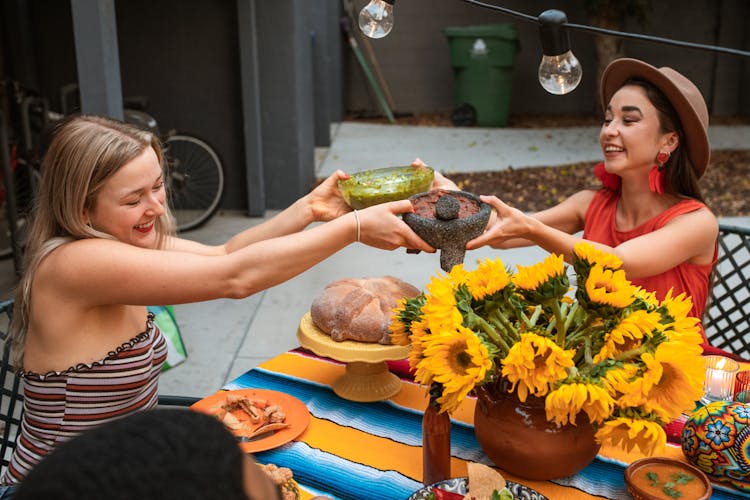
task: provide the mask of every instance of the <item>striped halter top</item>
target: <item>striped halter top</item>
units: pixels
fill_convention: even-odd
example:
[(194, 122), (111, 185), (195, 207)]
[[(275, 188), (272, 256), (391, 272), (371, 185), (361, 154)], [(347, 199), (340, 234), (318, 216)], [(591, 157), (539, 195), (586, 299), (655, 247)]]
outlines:
[(61, 372), (53, 371), (42, 375), (30, 372), (20, 372), (24, 382), (24, 413), (16, 449), (11, 458), (9, 467), (3, 475), (1, 484), (13, 484), (21, 482), (31, 469), (48, 453), (58, 445), (88, 429), (132, 413), (151, 409), (156, 406), (158, 397), (158, 380), (161, 368), (167, 356), (167, 346), (164, 338), (153, 320), (153, 314), (149, 313), (146, 324), (146, 330), (107, 354), (102, 360), (87, 364), (80, 364)]

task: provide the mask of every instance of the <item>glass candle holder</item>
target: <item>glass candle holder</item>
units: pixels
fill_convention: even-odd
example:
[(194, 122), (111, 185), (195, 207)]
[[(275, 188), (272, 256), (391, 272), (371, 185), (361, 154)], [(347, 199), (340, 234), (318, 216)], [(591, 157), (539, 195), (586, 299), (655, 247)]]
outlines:
[(732, 401), (734, 395), (735, 383), (735, 378), (740, 367), (739, 363), (727, 357), (716, 355), (704, 356), (706, 367), (706, 373), (704, 381), (704, 395), (702, 399), (703, 403), (708, 403), (716, 401)]
[(734, 391), (734, 401), (745, 403), (750, 403), (750, 370), (737, 372), (736, 377)]

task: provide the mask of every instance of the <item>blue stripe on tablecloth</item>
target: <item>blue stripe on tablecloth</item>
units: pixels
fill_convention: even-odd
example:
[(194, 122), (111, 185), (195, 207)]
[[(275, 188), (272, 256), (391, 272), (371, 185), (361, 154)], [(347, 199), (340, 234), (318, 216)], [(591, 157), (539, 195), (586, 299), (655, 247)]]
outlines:
[(294, 470), (294, 476), (301, 486), (319, 491), (338, 500), (359, 500), (406, 499), (412, 493), (422, 487), (421, 483), (392, 470), (384, 471), (365, 465), (347, 460), (337, 456), (312, 447), (303, 442), (293, 442), (278, 448), (254, 454), (257, 462), (282, 464)]
[[(259, 388), (280, 391), (291, 395), (303, 401), (313, 416), (328, 420), (342, 426), (358, 429), (369, 434), (413, 446), (421, 446), (421, 435), (422, 413), (389, 401), (361, 403), (346, 400), (337, 396), (328, 385), (316, 383), (309, 380), (255, 367), (227, 385), (223, 389), (231, 390), (247, 388)], [(590, 494), (612, 499), (629, 499), (623, 479), (625, 463), (599, 456), (590, 465), (574, 476), (553, 481), (558, 484), (574, 487)], [(466, 460), (491, 464), (476, 440), (473, 427), (454, 420), (451, 435), (451, 452), (453, 456)], [(320, 478), (326, 478), (326, 488), (332, 474), (348, 476), (346, 469), (355, 470), (365, 478), (372, 479), (372, 485), (382, 489), (382, 483), (393, 479), (386, 474), (396, 474), (408, 481), (412, 492), (418, 489), (420, 483), (394, 472), (385, 472), (371, 467), (353, 463), (332, 455), (316, 450), (320, 454), (345, 462), (343, 466), (339, 464), (334, 471), (319, 469)], [(715, 484), (712, 499), (731, 500), (750, 497), (743, 492)], [(354, 492), (347, 491), (348, 485), (343, 484), (342, 498), (370, 498), (363, 496), (346, 497)], [(263, 456), (267, 453), (289, 453), (286, 446), (259, 455)], [(398, 496), (385, 496), (372, 490), (373, 498), (403, 498)], [(297, 456), (284, 457), (284, 466), (296, 469), (286, 461)], [(300, 470), (312, 469), (307, 461)], [(356, 491), (357, 495), (364, 495), (364, 491)], [(313, 480), (309, 480), (312, 487), (317, 483)], [(351, 481), (355, 481), (358, 476), (352, 475)]]

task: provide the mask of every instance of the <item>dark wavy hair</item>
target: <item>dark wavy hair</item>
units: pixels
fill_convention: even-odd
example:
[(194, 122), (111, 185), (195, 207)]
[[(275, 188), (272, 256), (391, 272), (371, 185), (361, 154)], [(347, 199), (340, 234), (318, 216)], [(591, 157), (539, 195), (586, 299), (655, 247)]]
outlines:
[(664, 166), (664, 186), (665, 192), (676, 195), (690, 197), (705, 203), (699, 185), (699, 179), (695, 172), (695, 169), (688, 155), (686, 144), (686, 139), (680, 119), (672, 104), (658, 88), (649, 82), (641, 79), (628, 79), (622, 86), (633, 85), (643, 88), (648, 98), (657, 110), (662, 133), (675, 132), (679, 139), (679, 145)]

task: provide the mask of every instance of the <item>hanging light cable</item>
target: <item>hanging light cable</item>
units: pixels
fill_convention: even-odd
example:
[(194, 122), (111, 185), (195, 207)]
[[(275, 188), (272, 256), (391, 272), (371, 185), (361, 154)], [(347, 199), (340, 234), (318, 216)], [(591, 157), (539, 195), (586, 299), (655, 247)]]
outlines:
[[(582, 73), (580, 64), (571, 51), (567, 29), (582, 31), (609, 36), (624, 38), (745, 57), (750, 57), (750, 51), (683, 41), (648, 35), (624, 32), (580, 24), (569, 23), (564, 12), (557, 10), (549, 10), (536, 17), (503, 7), (476, 0), (461, 0), (467, 3), (503, 13), (525, 21), (539, 24), (540, 34), (543, 50), (543, 56), (538, 75), (542, 87), (554, 94), (564, 94), (573, 91), (580, 81)], [(381, 38), (389, 33), (393, 25), (393, 5), (396, 0), (372, 0), (360, 13), (359, 24), (363, 33), (372, 38)], [(567, 48), (562, 53), (557, 53), (563, 48)]]
[[(611, 36), (664, 44), (693, 49), (715, 52), (744, 57), (750, 57), (750, 51), (705, 44), (683, 41), (648, 35), (617, 31), (593, 26), (571, 23), (565, 21), (561, 25), (572, 30), (582, 31)], [(538, 22), (538, 18), (533, 16), (509, 9), (477, 0), (460, 0), (462, 1), (477, 6), (504, 13), (522, 20), (529, 22)]]

